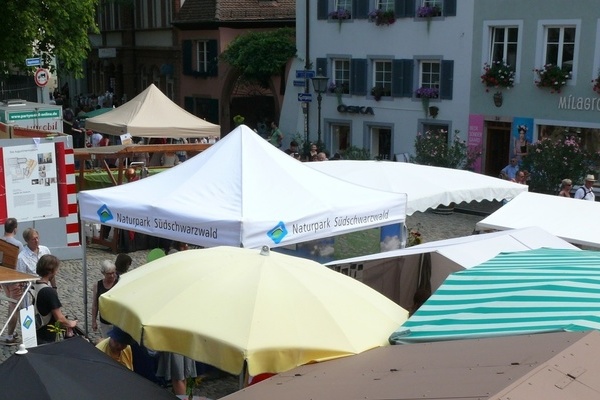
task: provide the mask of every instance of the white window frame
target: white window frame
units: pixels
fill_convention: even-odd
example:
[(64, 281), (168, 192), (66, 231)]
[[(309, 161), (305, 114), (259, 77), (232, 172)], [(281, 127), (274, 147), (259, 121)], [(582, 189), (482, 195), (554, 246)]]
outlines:
[[(493, 28), (518, 28), (517, 40), (516, 63), (513, 67), (515, 71), (515, 83), (520, 83), (520, 67), (522, 58), (523, 28), (523, 21), (517, 20), (498, 20), (494, 21), (485, 21), (484, 24), (482, 39), (482, 52), (481, 67), (483, 70), (483, 65), (492, 61), (492, 48)], [(508, 62), (508, 59), (503, 61)]]
[(392, 83), (393, 78), (392, 73), (392, 60), (388, 59), (372, 59), (372, 67), (373, 73), (372, 77), (373, 87), (380, 86), (384, 89), (384, 96), (391, 97)]
[(376, 9), (380, 9), (383, 11), (395, 11), (395, 0), (376, 0)]
[[(441, 59), (428, 59), (424, 58), (418, 60), (418, 88), (422, 87), (435, 88), (439, 89), (441, 82)], [(428, 65), (437, 65), (437, 72), (425, 72), (423, 67), (427, 64)], [(428, 79), (424, 79), (427, 73)], [(435, 79), (437, 76), (437, 82)]]
[(351, 67), (351, 63), (349, 58), (332, 58), (332, 76), (335, 78), (331, 80), (338, 86), (342, 84), (343, 90), (343, 94), (350, 94), (351, 73), (350, 69)]
[(193, 47), (194, 63), (192, 69), (195, 71), (202, 73), (207, 73), (209, 60), (208, 59), (208, 40), (193, 40)]
[(335, 0), (334, 5), (334, 11), (335, 11), (341, 8), (342, 9), (349, 11), (351, 16), (353, 15), (352, 4), (352, 0)]
[[(537, 42), (535, 61), (536, 59), (536, 68), (539, 68), (546, 64), (547, 34), (547, 28), (566, 27), (575, 28), (575, 39), (573, 55), (573, 62), (571, 74), (571, 78), (566, 83), (567, 86), (573, 86), (577, 84), (579, 54), (581, 38), (581, 20), (571, 19), (567, 20), (542, 20), (538, 21), (536, 44)], [(537, 79), (536, 73), (532, 71), (533, 80)]]

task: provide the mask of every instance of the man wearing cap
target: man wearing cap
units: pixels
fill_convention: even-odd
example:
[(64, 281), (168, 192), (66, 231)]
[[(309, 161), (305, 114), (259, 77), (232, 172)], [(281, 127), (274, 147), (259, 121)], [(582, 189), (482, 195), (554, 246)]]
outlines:
[(132, 350), (130, 344), (133, 340), (130, 335), (117, 327), (113, 327), (108, 333), (108, 338), (101, 341), (96, 345), (96, 348), (103, 352), (119, 363), (131, 370), (133, 370), (133, 363)]
[(596, 180), (594, 175), (587, 175), (585, 179), (584, 185), (577, 189), (574, 195), (574, 199), (581, 199), (591, 201), (595, 201), (595, 195), (592, 189), (593, 185)]

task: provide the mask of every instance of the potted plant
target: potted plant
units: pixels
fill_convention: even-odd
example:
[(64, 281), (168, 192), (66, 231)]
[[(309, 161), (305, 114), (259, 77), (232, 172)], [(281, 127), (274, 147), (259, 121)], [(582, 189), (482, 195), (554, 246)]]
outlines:
[(337, 82), (333, 81), (329, 83), (328, 87), (328, 91), (335, 94), (338, 100), (338, 104), (342, 104), (342, 96), (344, 93), (348, 93), (348, 84), (346, 83), (341, 84), (337, 84)]
[(381, 9), (377, 9), (370, 12), (368, 16), (371, 22), (375, 22), (376, 26), (385, 25), (390, 25), (394, 23), (396, 19), (395, 20), (395, 15), (393, 10), (387, 10), (385, 11)]
[(502, 88), (511, 89), (514, 85), (515, 73), (511, 66), (503, 61), (494, 61), (490, 64), (486, 63), (484, 65), (484, 72), (481, 76), (481, 81), (486, 87), (486, 93), (492, 87), (497, 89)]
[(378, 85), (376, 86), (374, 86), (371, 90), (371, 94), (377, 102), (378, 101), (379, 101), (383, 95), (384, 96), (387, 95), (387, 94), (385, 90), (382, 86)]
[(565, 69), (553, 64), (546, 64), (541, 68), (537, 68), (533, 70), (538, 74), (538, 78), (535, 82), (536, 86), (542, 88), (550, 88), (552, 93), (560, 93), (562, 87), (567, 84), (567, 80), (571, 78), (571, 72)]
[(425, 18), (427, 21), (427, 31), (429, 32), (430, 28), (431, 20), (434, 16), (435, 17), (441, 16), (442, 12), (442, 11), (439, 6), (435, 5), (433, 6), (425, 5), (420, 7), (419, 7), (417, 11), (417, 17), (420, 18)]
[(236, 127), (244, 123), (245, 119), (246, 118), (240, 115), (237, 115), (233, 117), (233, 120)]
[(430, 87), (422, 86), (415, 91), (415, 96), (421, 99), (422, 104), (426, 119), (429, 115), (429, 107), (430, 99), (439, 97), (439, 89), (435, 87)]
[(600, 94), (600, 70), (599, 72), (595, 79), (592, 80), (593, 85), (593, 89), (596, 93)]
[(351, 14), (349, 10), (343, 8), (339, 8), (329, 13), (328, 16), (331, 19), (338, 20), (339, 28), (340, 32), (341, 30), (341, 26), (343, 21), (351, 18)]

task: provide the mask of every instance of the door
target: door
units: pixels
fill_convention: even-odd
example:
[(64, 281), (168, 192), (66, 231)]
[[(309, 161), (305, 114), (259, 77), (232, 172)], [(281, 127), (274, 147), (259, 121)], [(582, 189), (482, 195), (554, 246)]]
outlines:
[(508, 164), (510, 157), (511, 124), (506, 122), (488, 122), (486, 124), (486, 129), (487, 133), (486, 138), (486, 151), (485, 174), (491, 176), (499, 176), (501, 170)]

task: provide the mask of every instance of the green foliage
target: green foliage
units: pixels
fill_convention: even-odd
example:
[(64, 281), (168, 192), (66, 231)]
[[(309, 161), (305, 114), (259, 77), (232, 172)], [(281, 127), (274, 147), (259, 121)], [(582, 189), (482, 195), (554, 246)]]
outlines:
[(233, 120), (236, 127), (244, 123), (245, 119), (246, 118), (241, 115), (237, 115), (233, 117)]
[(415, 149), (416, 155), (411, 157), (411, 161), (422, 165), (434, 166), (458, 169), (470, 169), (475, 161), (480, 157), (481, 153), (478, 149), (469, 148), (464, 140), (459, 137), (460, 131), (456, 130), (453, 138), (449, 140), (447, 131), (439, 129), (438, 130), (428, 131), (424, 134), (418, 133), (415, 139)]
[(236, 37), (229, 45), (225, 51), (221, 54), (220, 59), (226, 62), (240, 71), (243, 79), (250, 81), (257, 81), (262, 84), (266, 84), (272, 76), (280, 74), (288, 60), (296, 55), (295, 38), (295, 31), (289, 28), (283, 28), (274, 31), (252, 32)]
[(98, 32), (95, 19), (95, 11), (99, 0), (46, 0), (42, 1), (5, 1), (0, 16), (0, 58), (3, 62), (0, 68), (5, 74), (11, 66), (24, 67), (25, 59), (34, 56), (42, 56), (42, 66), (49, 68), (51, 57), (55, 56), (61, 67), (61, 72), (68, 72), (77, 77), (83, 76), (83, 67), (82, 63), (88, 56), (91, 46), (89, 41), (88, 34)]
[(343, 153), (343, 158), (347, 160), (370, 160), (371, 156), (369, 150), (355, 146), (349, 146)]
[(572, 179), (574, 183), (583, 182), (584, 176), (593, 171), (593, 166), (598, 160), (598, 154), (587, 151), (581, 146), (580, 138), (574, 136), (561, 136), (545, 138), (533, 144), (529, 145), (527, 155), (523, 159), (520, 169), (529, 171), (529, 179), (528, 183), (530, 191), (549, 194), (556, 194), (561, 181), (566, 178)]

